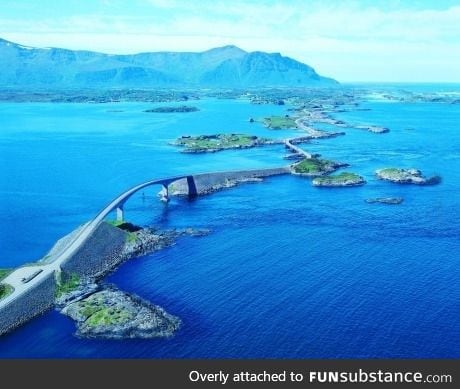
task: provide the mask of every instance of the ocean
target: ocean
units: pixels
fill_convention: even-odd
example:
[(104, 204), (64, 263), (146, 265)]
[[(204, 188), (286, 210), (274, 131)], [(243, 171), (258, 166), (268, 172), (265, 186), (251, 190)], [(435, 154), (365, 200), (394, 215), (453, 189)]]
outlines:
[[(367, 180), (367, 186), (329, 189), (312, 187), (309, 179), (293, 176), (279, 176), (194, 199), (175, 198), (166, 206), (155, 196), (160, 188), (151, 188), (131, 199), (125, 207), (127, 219), (141, 225), (168, 228), (198, 227), (213, 230), (209, 236), (181, 238), (171, 247), (125, 263), (105, 280), (157, 304), (184, 321), (174, 338), (146, 340), (92, 340), (76, 338), (74, 322), (56, 311), (50, 311), (0, 339), (0, 357), (63, 358), (460, 358), (460, 263), (460, 197), (458, 193), (460, 162), (460, 104), (408, 103), (368, 100), (360, 106), (371, 110), (335, 113), (335, 117), (357, 125), (374, 124), (391, 128), (389, 134), (376, 134), (353, 128), (345, 129), (346, 135), (305, 144), (304, 149), (352, 165), (344, 170), (359, 173)], [(142, 110), (163, 104), (135, 103), (84, 104), (74, 103), (0, 103), (1, 126), (0, 135), (1, 180), (0, 195), (0, 268), (17, 266), (43, 257), (56, 240), (93, 217), (110, 199), (139, 182), (171, 175), (287, 165), (283, 145), (205, 154), (185, 154), (169, 143), (179, 136), (232, 132), (280, 138), (302, 134), (296, 131), (269, 130), (247, 119), (287, 113), (288, 106), (254, 105), (238, 100), (205, 99), (188, 103), (201, 109), (192, 113), (153, 114)], [(421, 169), (426, 175), (441, 174), (442, 184), (435, 186), (403, 186), (375, 179), (374, 169), (390, 166)], [(376, 197), (404, 197), (401, 205), (368, 204), (364, 200)]]

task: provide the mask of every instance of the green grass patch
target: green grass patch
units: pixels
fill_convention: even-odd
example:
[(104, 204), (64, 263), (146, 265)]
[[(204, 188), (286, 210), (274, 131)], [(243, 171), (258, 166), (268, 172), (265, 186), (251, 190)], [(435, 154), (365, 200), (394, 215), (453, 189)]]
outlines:
[(57, 283), (56, 296), (59, 297), (65, 294), (73, 291), (79, 287), (81, 281), (80, 278), (76, 273), (68, 274), (61, 273), (60, 279)]
[(118, 307), (103, 307), (88, 317), (85, 323), (86, 323), (90, 326), (110, 325), (123, 324), (128, 322), (133, 319), (132, 315), (128, 311)]
[(362, 177), (355, 173), (346, 172), (342, 172), (342, 173), (325, 177), (320, 177), (317, 179), (324, 180), (328, 180), (332, 182), (339, 182), (349, 180), (356, 180), (361, 178)]
[(10, 274), (12, 270), (13, 269), (0, 269), (0, 281)]
[(136, 234), (132, 232), (127, 232), (126, 242), (129, 243), (134, 243), (136, 242), (138, 238)]
[(98, 296), (92, 295), (92, 296), (77, 303), (78, 305), (79, 313), (85, 317), (87, 318), (104, 308), (104, 303), (103, 299)]
[(84, 304), (80, 309), (80, 314), (87, 318), (93, 315), (97, 312), (101, 310), (102, 308), (99, 306), (91, 304)]
[(109, 224), (115, 227), (118, 227), (124, 224), (126, 222), (122, 220), (107, 220), (109, 221), (105, 221)]
[(317, 174), (325, 172), (329, 168), (335, 164), (332, 161), (315, 158), (311, 158), (309, 159), (305, 159), (297, 164), (293, 165), (294, 172), (304, 174)]
[(101, 296), (93, 295), (79, 302), (78, 303), (78, 312), (84, 319), (86, 324), (90, 326), (113, 325), (126, 323), (133, 319), (133, 315), (123, 307), (117, 304), (113, 305), (109, 302), (105, 301)]
[(294, 119), (288, 116), (270, 116), (272, 117), (267, 117), (262, 119), (262, 121), (267, 128), (274, 129), (293, 129), (297, 128), (297, 126)]
[(381, 169), (381, 173), (386, 175), (389, 176), (395, 177), (395, 178), (400, 176), (402, 172), (402, 169), (394, 168), (384, 168), (386, 169)]
[(8, 296), (12, 293), (13, 293), (14, 289), (11, 285), (7, 284), (0, 284), (0, 300), (7, 297)]
[(129, 233), (135, 232), (141, 230), (142, 228), (131, 223), (123, 220), (123, 221), (114, 220), (105, 221), (110, 225), (116, 227)]

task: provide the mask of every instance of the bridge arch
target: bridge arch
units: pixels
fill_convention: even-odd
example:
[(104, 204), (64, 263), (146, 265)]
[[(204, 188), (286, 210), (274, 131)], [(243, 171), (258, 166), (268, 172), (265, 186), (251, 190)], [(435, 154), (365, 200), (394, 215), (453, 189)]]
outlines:
[(112, 212), (116, 210), (116, 217), (117, 221), (124, 221), (124, 205), (130, 197), (144, 188), (156, 185), (161, 185), (163, 188), (163, 194), (162, 198), (167, 201), (169, 200), (169, 185), (177, 181), (185, 179), (187, 181), (188, 191), (188, 196), (193, 197), (197, 195), (196, 184), (193, 175), (187, 175), (183, 176), (178, 176), (148, 181), (138, 185), (124, 192), (114, 200), (97, 215), (95, 219), (99, 219), (101, 221)]

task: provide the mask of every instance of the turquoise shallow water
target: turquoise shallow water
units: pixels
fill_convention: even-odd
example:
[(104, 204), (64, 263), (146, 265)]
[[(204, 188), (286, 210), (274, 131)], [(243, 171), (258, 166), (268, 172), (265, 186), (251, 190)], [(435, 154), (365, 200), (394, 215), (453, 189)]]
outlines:
[[(210, 227), (214, 233), (204, 238), (182, 238), (175, 246), (125, 264), (107, 280), (125, 290), (139, 294), (184, 319), (183, 327), (173, 339), (163, 340), (100, 341), (74, 338), (74, 323), (56, 312), (49, 312), (0, 340), (0, 357), (173, 357), (313, 358), (356, 357), (460, 357), (459, 231), (459, 105), (416, 103), (410, 104), (373, 102), (364, 105), (372, 110), (338, 113), (338, 117), (356, 124), (378, 124), (390, 127), (390, 134), (378, 135), (355, 129), (346, 129), (347, 136), (314, 142), (305, 148), (353, 165), (346, 169), (363, 174), (369, 183), (363, 187), (331, 190), (312, 188), (308, 180), (288, 176), (271, 178), (260, 184), (249, 184), (191, 201), (175, 198), (166, 208), (155, 198), (156, 187), (146, 192), (147, 198), (134, 197), (127, 206), (128, 217), (137, 223), (167, 227)], [(41, 257), (57, 239), (94, 215), (106, 202), (131, 185), (153, 178), (173, 174), (284, 165), (282, 146), (200, 155), (181, 154), (168, 143), (181, 134), (201, 134), (229, 131), (284, 138), (294, 132), (269, 131), (257, 124), (248, 124), (248, 118), (287, 112), (284, 106), (254, 106), (241, 101), (205, 100), (193, 103), (202, 109), (197, 113), (164, 115), (141, 113), (152, 104), (131, 103), (101, 104), (1, 104), (0, 154), (2, 159), (0, 267), (14, 266)], [(389, 166), (418, 167), (428, 174), (441, 173), (443, 184), (431, 187), (399, 186), (373, 179), (374, 169)], [(370, 205), (363, 202), (367, 197), (400, 196), (406, 200), (399, 206)]]

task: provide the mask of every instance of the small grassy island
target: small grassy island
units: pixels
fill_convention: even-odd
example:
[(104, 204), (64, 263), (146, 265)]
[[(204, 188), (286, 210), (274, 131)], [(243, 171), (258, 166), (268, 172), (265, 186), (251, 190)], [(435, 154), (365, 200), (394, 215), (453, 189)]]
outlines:
[(182, 113), (195, 112), (200, 110), (196, 107), (192, 106), (181, 105), (183, 106), (166, 106), (149, 109), (148, 109), (143, 112), (152, 113)]
[(363, 177), (355, 173), (346, 172), (342, 172), (341, 174), (335, 175), (320, 177), (313, 179), (312, 184), (319, 187), (346, 187), (364, 185), (366, 182)]
[(433, 185), (438, 184), (442, 181), (440, 176), (435, 176), (428, 178), (423, 176), (421, 171), (417, 169), (385, 168), (383, 169), (378, 169), (375, 173), (379, 179), (390, 181), (395, 183), (404, 184), (427, 185)]
[(7, 297), (8, 296), (14, 291), (14, 289), (11, 285), (7, 284), (0, 284), (0, 300)]
[(297, 126), (294, 119), (289, 116), (270, 116), (272, 117), (267, 117), (260, 120), (267, 128), (276, 130), (283, 129), (293, 129), (297, 128)]
[(109, 287), (66, 306), (62, 312), (76, 321), (78, 330), (77, 335), (90, 338), (94, 337), (115, 339), (169, 337), (180, 327), (181, 322), (179, 318), (169, 314), (160, 307), (152, 304), (133, 295)]
[(184, 147), (183, 152), (195, 153), (214, 152), (229, 149), (249, 148), (263, 145), (281, 143), (277, 141), (266, 138), (261, 138), (253, 135), (235, 134), (216, 134), (214, 135), (188, 136), (183, 136), (177, 139), (174, 143), (175, 145)]
[(328, 160), (316, 158), (307, 158), (291, 166), (292, 173), (301, 175), (310, 176), (321, 176), (334, 171), (341, 167), (348, 166), (347, 164), (340, 163)]

